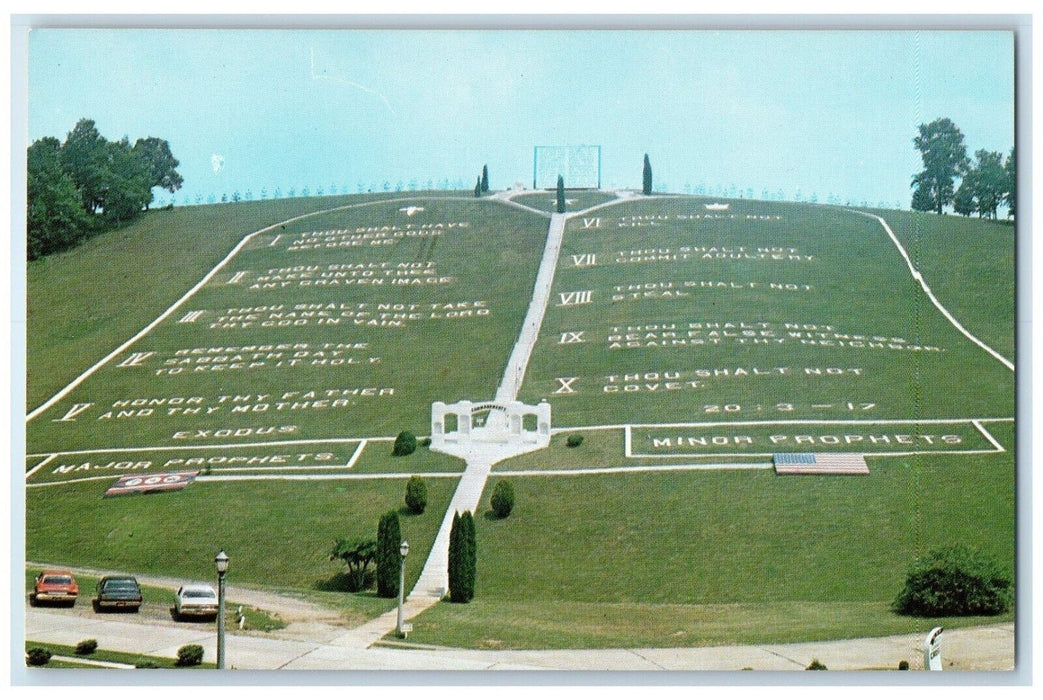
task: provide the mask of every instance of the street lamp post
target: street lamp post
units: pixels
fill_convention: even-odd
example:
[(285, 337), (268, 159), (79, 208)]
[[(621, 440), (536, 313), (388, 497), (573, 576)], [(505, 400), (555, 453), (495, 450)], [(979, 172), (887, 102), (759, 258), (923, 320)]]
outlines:
[(223, 549), (214, 558), (218, 574), (218, 601), (217, 634), (217, 669), (225, 669), (225, 575), (228, 569), (229, 558)]
[(400, 579), (398, 601), (398, 611), (396, 632), (399, 637), (403, 637), (403, 615), (404, 593), (404, 563), (409, 551), (409, 545), (408, 541), (402, 540), (400, 547)]

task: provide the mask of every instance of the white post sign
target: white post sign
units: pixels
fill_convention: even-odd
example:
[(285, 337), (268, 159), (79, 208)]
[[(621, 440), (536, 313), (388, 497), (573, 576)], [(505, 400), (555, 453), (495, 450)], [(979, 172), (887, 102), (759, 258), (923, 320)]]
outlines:
[(933, 628), (924, 640), (924, 669), (932, 671), (943, 671), (941, 655), (941, 635), (943, 631), (942, 627)]

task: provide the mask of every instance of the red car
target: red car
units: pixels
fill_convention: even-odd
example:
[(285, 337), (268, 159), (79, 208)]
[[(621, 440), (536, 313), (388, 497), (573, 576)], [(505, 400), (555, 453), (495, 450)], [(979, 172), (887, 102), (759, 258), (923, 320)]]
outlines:
[(30, 595), (30, 604), (35, 605), (41, 602), (53, 602), (64, 603), (70, 606), (74, 606), (79, 593), (78, 585), (72, 574), (67, 571), (48, 570), (40, 573), (36, 578), (33, 591)]

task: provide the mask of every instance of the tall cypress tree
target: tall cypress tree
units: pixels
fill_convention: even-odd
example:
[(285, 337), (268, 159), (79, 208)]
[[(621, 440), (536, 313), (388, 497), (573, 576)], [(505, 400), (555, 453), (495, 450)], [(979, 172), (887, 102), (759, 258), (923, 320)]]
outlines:
[(467, 602), (473, 599), (475, 591), (477, 554), (475, 525), (471, 511), (465, 511), (461, 517), (461, 524), (463, 531), (464, 555), (464, 578), (463, 583), (464, 593)]
[(462, 531), (460, 520), (460, 513), (454, 513), (450, 534), (448, 558), (448, 578), (450, 601), (455, 602), (468, 602), (463, 596), (463, 582)]
[(564, 184), (563, 176), (559, 175), (557, 183), (557, 204), (556, 209), (557, 213), (565, 213), (566, 207)]
[(476, 181), (475, 187), (473, 191), (475, 198), (480, 198), (482, 190), (481, 183), (481, 178), (479, 177)]
[(487, 165), (483, 165), (483, 169), (481, 179), (481, 192), (489, 192), (488, 169)]
[(400, 552), (401, 538), (398, 514), (394, 511), (389, 511), (381, 517), (378, 526), (376, 564), (377, 592), (380, 597), (392, 598), (397, 596), (399, 592), (399, 573), (401, 556)]
[(648, 154), (644, 154), (643, 177), (643, 195), (651, 195), (652, 191), (652, 171)]
[(473, 517), (469, 510), (462, 513), (454, 513), (453, 522), (450, 533), (448, 569), (449, 585), (449, 594), (451, 602), (464, 603), (470, 602), (474, 595), (476, 574), (476, 552), (475, 529)]

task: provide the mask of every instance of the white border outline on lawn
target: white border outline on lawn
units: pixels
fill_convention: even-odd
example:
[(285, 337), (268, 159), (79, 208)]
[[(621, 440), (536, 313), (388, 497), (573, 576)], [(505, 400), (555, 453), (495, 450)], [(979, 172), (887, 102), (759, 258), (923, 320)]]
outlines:
[[(27, 423), (50, 408), (67, 395), (95, 372), (146, 335), (167, 318), (214, 277), (223, 267), (257, 236), (281, 226), (307, 218), (352, 209), (407, 201), (426, 200), (448, 201), (455, 200), (471, 202), (476, 200), (457, 196), (441, 197), (420, 195), (409, 197), (398, 197), (340, 206), (309, 212), (273, 224), (248, 234), (241, 239), (224, 258), (187, 292), (177, 300), (165, 311), (141, 330), (103, 358), (42, 404), (27, 414), (25, 419)], [(500, 204), (510, 204), (501, 200), (489, 198), (481, 201), (496, 202)]]
[(217, 444), (207, 445), (194, 444), (139, 447), (96, 448), (80, 450), (31, 453), (24, 455), (28, 457), (68, 456), (73, 455), (123, 453), (187, 450), (218, 450), (261, 447), (324, 444), (345, 444), (363, 441), (372, 442), (392, 441), (396, 439), (391, 437), (373, 437), (369, 438), (335, 438), (288, 440), (266, 442)]
[[(353, 473), (331, 474), (255, 474), (222, 476), (213, 474), (209, 475), (196, 476), (193, 482), (265, 481), (269, 480), (302, 481), (357, 480), (384, 479), (408, 479), (415, 475), (436, 478), (458, 478), (462, 477), (462, 472), (407, 472), (403, 473), (384, 473), (362, 474)], [(65, 480), (61, 480), (30, 484), (26, 484), (26, 488), (41, 488), (88, 482), (115, 479), (113, 474)]]
[[(764, 453), (682, 453), (654, 454), (632, 453), (632, 428), (701, 428), (735, 426), (794, 425), (934, 425), (962, 425), (971, 424), (996, 449), (952, 450), (922, 450), (861, 453), (871, 457), (954, 454), (995, 454), (1007, 452), (1004, 447), (983, 427), (982, 422), (1011, 422), (1014, 418), (986, 418), (968, 419), (931, 419), (819, 420), (752, 421), (646, 424), (629, 424), (624, 426), (624, 457), (636, 459), (670, 459), (700, 457), (771, 457), (774, 452)], [(857, 451), (857, 445), (850, 445), (852, 449), (847, 451)], [(811, 449), (803, 451), (815, 451)]]
[(1015, 365), (976, 337), (964, 328), (940, 302), (935, 296), (927, 284), (922, 275), (914, 266), (908, 254), (884, 219), (877, 215), (852, 209), (848, 211), (877, 220), (882, 226), (905, 261), (913, 277), (921, 287), (933, 304), (957, 330), (974, 343), (998, 360), (1011, 371), (1015, 372)]

